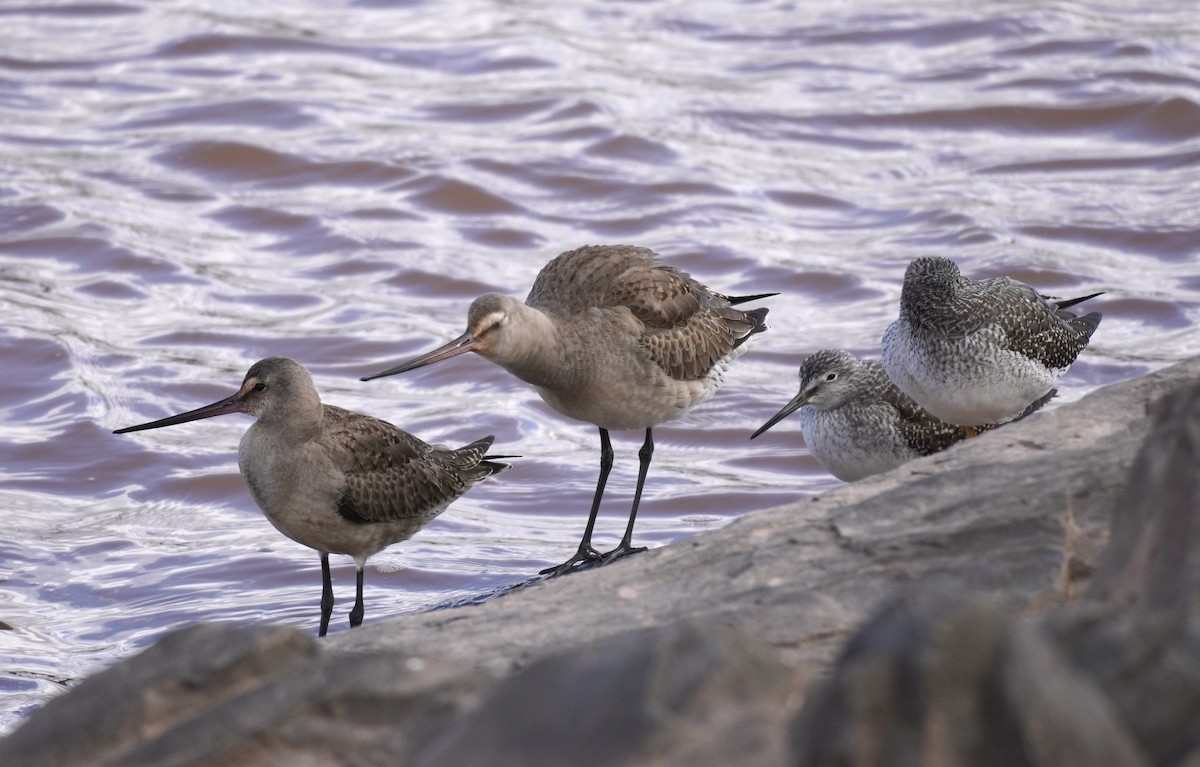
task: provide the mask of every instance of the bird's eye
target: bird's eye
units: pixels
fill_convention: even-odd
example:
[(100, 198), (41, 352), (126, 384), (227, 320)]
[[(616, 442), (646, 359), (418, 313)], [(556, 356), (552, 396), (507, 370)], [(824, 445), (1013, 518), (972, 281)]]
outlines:
[(827, 382), (831, 382), (837, 379), (838, 375), (836, 372), (831, 372), (826, 375), (824, 380)]
[(263, 383), (259, 382), (254, 385), (253, 391), (258, 392), (262, 392), (268, 387)]

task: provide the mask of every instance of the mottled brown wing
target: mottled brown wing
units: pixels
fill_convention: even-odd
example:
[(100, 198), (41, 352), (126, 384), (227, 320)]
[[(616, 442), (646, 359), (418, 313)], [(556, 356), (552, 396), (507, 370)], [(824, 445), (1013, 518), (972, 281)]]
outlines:
[(1051, 368), (1063, 368), (1069, 366), (1088, 343), (1090, 332), (1083, 332), (1071, 322), (1075, 316), (1064, 310), (1059, 310), (1029, 286), (1008, 278), (994, 278), (976, 283), (979, 289), (967, 291), (965, 296), (968, 300), (991, 306), (991, 311), (971, 312), (987, 319), (978, 324), (996, 324), (1002, 329), (1007, 340), (1007, 348), (1037, 361)]
[(647, 248), (623, 246), (586, 246), (560, 255), (544, 268), (526, 302), (549, 313), (569, 314), (591, 308), (626, 308), (642, 326), (640, 341), (653, 359), (669, 375), (677, 380), (693, 380), (706, 376), (716, 363), (728, 355), (742, 338), (761, 326), (761, 320), (752, 314), (733, 308), (724, 296), (714, 293), (682, 271), (659, 261), (655, 253)]
[(706, 377), (718, 362), (727, 357), (747, 335), (765, 327), (758, 314), (745, 312), (730, 307), (724, 299), (702, 296), (700, 302), (701, 308), (689, 316), (685, 322), (670, 328), (657, 328), (647, 324), (640, 339), (655, 361), (675, 380), (692, 380)]
[(467, 485), (454, 462), (448, 459), (454, 452), (434, 447), (387, 422), (332, 406), (326, 406), (327, 427), (324, 435), (331, 458), (344, 477), (343, 493), (339, 503), (339, 513), (352, 521), (365, 523), (416, 519), (436, 513), (465, 492)]
[(616, 245), (612, 246), (586, 246), (562, 253), (546, 265), (539, 274), (525, 303), (548, 313), (563, 316), (579, 313), (591, 308), (629, 307), (640, 320), (662, 322), (671, 314), (679, 310), (672, 307), (677, 300), (689, 301), (691, 279), (676, 269), (660, 262), (653, 251), (638, 246)]

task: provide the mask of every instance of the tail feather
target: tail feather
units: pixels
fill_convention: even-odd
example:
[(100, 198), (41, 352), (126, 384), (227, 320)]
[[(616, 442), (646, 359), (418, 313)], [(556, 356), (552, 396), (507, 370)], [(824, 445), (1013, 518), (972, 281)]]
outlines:
[(1053, 398), (1058, 394), (1057, 388), (1053, 388), (1044, 395), (1027, 406), (1023, 412), (1013, 420), (1020, 420), (1039, 410), (1043, 407)]
[(492, 446), (495, 439), (493, 435), (489, 435), (460, 448), (455, 452), (468, 460), (465, 465), (460, 464), (461, 470), (470, 481), (481, 481), (486, 478), (504, 472), (511, 468), (511, 464), (500, 462), (496, 459), (517, 458), (521, 456), (509, 455), (486, 455), (487, 450)]
[(736, 349), (744, 343), (752, 336), (757, 333), (763, 332), (769, 328), (766, 322), (766, 317), (768, 313), (768, 308), (759, 308), (743, 312), (745, 317), (753, 322), (752, 326), (746, 334), (736, 340), (732, 348)]
[(1054, 300), (1050, 302), (1059, 318), (1065, 321), (1073, 328), (1089, 339), (1100, 323), (1103, 315), (1099, 312), (1093, 312), (1080, 316), (1068, 310), (1081, 303), (1105, 293), (1101, 291), (1096, 293), (1074, 298), (1061, 300)]
[(772, 297), (779, 295), (779, 293), (769, 293), (744, 296), (725, 296), (725, 300), (732, 305), (737, 305), (760, 299)]
[(1093, 312), (1083, 316), (1071, 318), (1069, 321), (1071, 325), (1089, 338), (1096, 330), (1102, 319), (1102, 314), (1099, 312)]
[[(482, 460), (476, 468), (488, 470), (479, 478), (482, 479), (502, 473), (512, 468), (511, 464), (493, 461), (489, 457)], [(521, 457), (519, 456), (502, 456), (505, 457)]]
[(766, 322), (766, 318), (769, 311), (766, 307), (747, 311), (745, 315), (754, 318), (754, 326), (750, 334), (766, 331), (769, 327)]
[(1104, 294), (1104, 290), (1096, 293), (1070, 299), (1058, 300), (1051, 301), (1057, 310), (1061, 310), (1068, 309), (1078, 304)]

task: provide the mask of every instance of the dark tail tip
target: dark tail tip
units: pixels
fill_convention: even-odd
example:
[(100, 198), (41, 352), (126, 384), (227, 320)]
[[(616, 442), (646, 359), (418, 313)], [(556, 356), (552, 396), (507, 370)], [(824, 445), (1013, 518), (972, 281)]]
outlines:
[(747, 311), (746, 315), (754, 319), (754, 326), (750, 332), (755, 333), (762, 332), (768, 329), (766, 322), (766, 318), (769, 310), (765, 307)]
[(1057, 388), (1052, 388), (1044, 395), (1030, 404), (1017, 418), (1013, 419), (1015, 421), (1023, 419), (1042, 408), (1054, 398), (1058, 393)]
[(1053, 302), (1057, 310), (1068, 309), (1078, 304), (1104, 294), (1104, 290), (1099, 292), (1075, 298), (1062, 300)]
[(749, 330), (734, 341), (732, 348), (736, 349), (744, 343), (753, 335), (764, 331), (768, 329), (765, 319), (768, 312), (768, 308), (760, 308), (742, 312), (743, 317), (751, 323)]
[(1090, 338), (1097, 328), (1101, 321), (1103, 315), (1099, 312), (1093, 312), (1082, 316), (1070, 319), (1070, 324)]
[[(484, 477), (490, 477), (504, 472), (512, 468), (512, 464), (491, 460), (493, 456), (488, 456), (478, 464), (478, 467), (488, 470)], [(496, 456), (496, 458), (518, 458), (521, 456)]]
[(733, 305), (737, 305), (760, 299), (772, 297), (779, 295), (776, 291), (775, 293), (756, 294), (756, 295), (730, 297), (725, 297), (729, 304)]

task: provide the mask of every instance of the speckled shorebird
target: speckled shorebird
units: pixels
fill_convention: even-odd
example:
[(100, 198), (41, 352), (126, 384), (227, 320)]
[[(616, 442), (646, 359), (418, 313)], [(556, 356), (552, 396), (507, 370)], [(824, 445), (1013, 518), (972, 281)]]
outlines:
[[(969, 436), (967, 428), (942, 421), (925, 410), (892, 383), (879, 360), (860, 360), (845, 350), (825, 349), (808, 356), (800, 368), (800, 385), (798, 394), (752, 435), (753, 440), (799, 408), (801, 428), (807, 448), (836, 478), (849, 482), (892, 469), (914, 458), (935, 453)], [(1055, 394), (1053, 390), (1028, 407), (1026, 414), (1039, 408)], [(991, 430), (995, 425), (984, 425), (976, 430)]]
[(1030, 404), (1043, 397), (1067, 370), (1087, 343), (1101, 320), (1100, 312), (1077, 316), (1066, 309), (1101, 293), (1060, 301), (1049, 300), (1024, 283), (1005, 277), (977, 280), (962, 277), (956, 263), (941, 257), (923, 257), (912, 261), (905, 272), (899, 319), (890, 325), (883, 338), (883, 366), (898, 387), (935, 416), (950, 423), (972, 426), (1009, 421), (1021, 415)]
[(322, 403), (307, 369), (292, 360), (272, 356), (252, 365), (236, 394), (204, 407), (149, 423), (117, 430), (117, 434), (163, 427), (230, 413), (245, 413), (257, 418), (242, 438), (239, 449), (239, 469), (253, 497), (269, 521), (286, 536), (319, 552), (323, 579), (319, 636), (326, 635), (334, 603), (328, 554), (349, 554), (356, 562), (356, 601), (349, 616), (351, 627), (360, 625), (363, 617), (363, 569), (368, 558), (391, 544), (408, 539), (476, 483), (511, 467), (484, 455), (495, 439), (490, 435), (458, 449), (430, 445), (385, 421)]
[[(746, 340), (765, 329), (766, 308), (742, 311), (733, 306), (775, 294), (733, 297), (715, 293), (676, 268), (663, 264), (649, 248), (623, 246), (587, 246), (560, 254), (541, 270), (525, 302), (492, 292), (480, 296), (469, 307), (467, 331), (444, 346), (362, 380), (402, 373), (473, 350), (535, 387), (546, 404), (565, 416), (598, 425), (601, 445), (600, 473), (585, 530), (577, 552), (562, 564), (542, 572), (560, 575), (583, 563), (605, 563), (643, 548), (632, 548), (633, 529), (653, 449), (652, 427), (680, 416), (715, 392), (727, 365), (746, 349)], [(613, 457), (608, 430), (645, 429), (637, 483), (624, 537), (615, 549), (602, 555), (592, 547), (591, 537)]]

